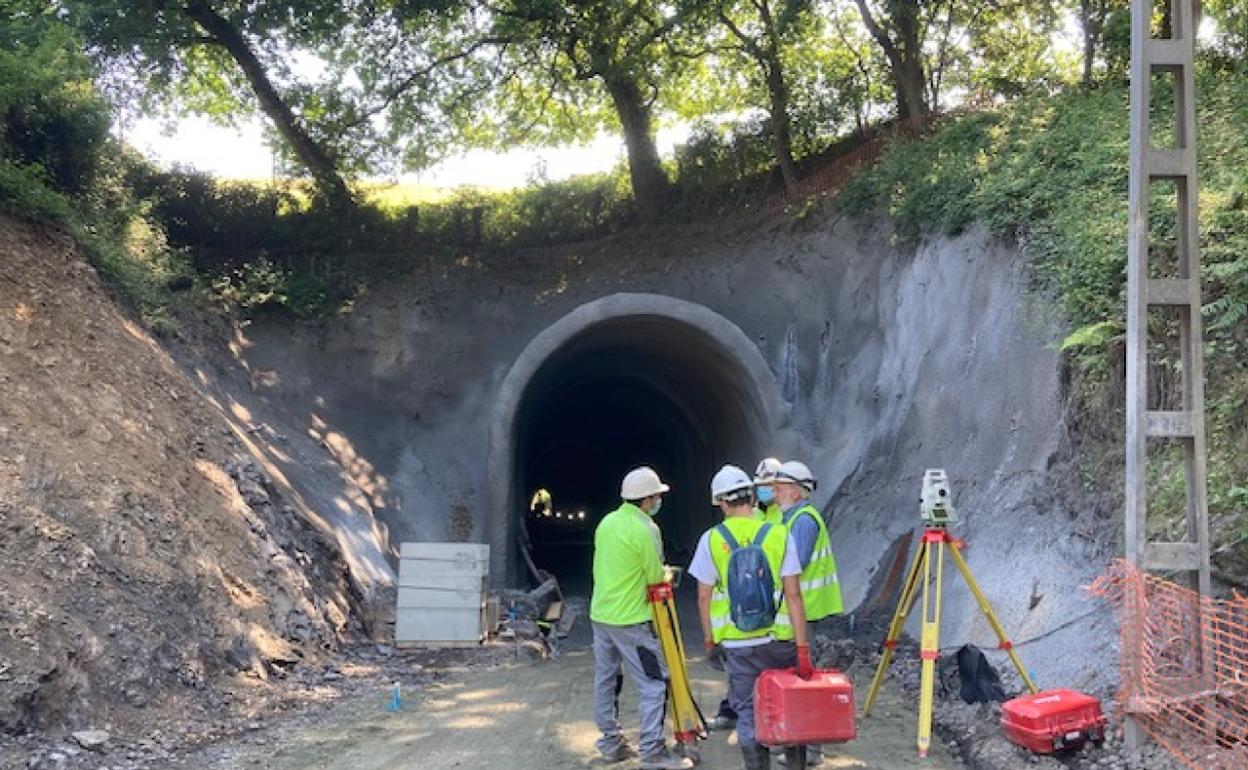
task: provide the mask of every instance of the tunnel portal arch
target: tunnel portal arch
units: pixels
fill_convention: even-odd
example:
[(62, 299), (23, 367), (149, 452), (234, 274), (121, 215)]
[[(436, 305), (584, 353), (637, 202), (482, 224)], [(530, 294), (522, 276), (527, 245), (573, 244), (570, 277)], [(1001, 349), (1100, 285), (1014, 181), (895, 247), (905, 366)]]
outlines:
[[(564, 493), (554, 490), (557, 507), (592, 508), (577, 537), (589, 534), (596, 519), (617, 502), (619, 473), (639, 462), (652, 462), (674, 485), (661, 520), (675, 562), (712, 517), (706, 486), (712, 471), (725, 461), (751, 465), (762, 452), (775, 451), (785, 413), (776, 380), (756, 344), (730, 320), (700, 304), (657, 294), (616, 293), (579, 306), (535, 336), (516, 359), (501, 384), (490, 420), (487, 536), (491, 544), (491, 576), (496, 585), (519, 582), (523, 569), (516, 544), (519, 517), (527, 515), (529, 487), (550, 473), (559, 478)], [(584, 542), (565, 550), (587, 560)], [(576, 480), (558, 470), (574, 465)]]

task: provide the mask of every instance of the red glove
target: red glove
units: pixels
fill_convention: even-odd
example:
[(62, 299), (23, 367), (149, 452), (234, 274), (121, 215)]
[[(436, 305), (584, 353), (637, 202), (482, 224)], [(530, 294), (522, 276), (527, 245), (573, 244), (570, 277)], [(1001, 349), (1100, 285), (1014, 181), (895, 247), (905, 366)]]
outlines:
[(799, 644), (797, 647), (797, 675), (803, 679), (810, 679), (814, 674), (814, 667), (812, 663), (808, 644)]

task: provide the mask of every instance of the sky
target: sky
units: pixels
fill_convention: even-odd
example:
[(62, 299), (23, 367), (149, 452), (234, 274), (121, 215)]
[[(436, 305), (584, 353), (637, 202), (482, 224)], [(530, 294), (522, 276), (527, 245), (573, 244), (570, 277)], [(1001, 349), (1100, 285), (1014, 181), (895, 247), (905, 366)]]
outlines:
[[(153, 118), (134, 119), (127, 127), (124, 139), (154, 161), (166, 167), (176, 164), (187, 166), (225, 178), (248, 179), (267, 179), (273, 175), (272, 155), (265, 145), (261, 123), (257, 120), (232, 128), (217, 126), (205, 119), (192, 116), (178, 120), (171, 134), (166, 121)], [(419, 174), (406, 175), (400, 180), (438, 187), (477, 186), (491, 188), (507, 188), (525, 185), (543, 163), (546, 179), (557, 180), (576, 175), (608, 170), (624, 159), (624, 144), (619, 136), (601, 135), (591, 143), (569, 147), (517, 149), (502, 153), (475, 150), (447, 160)], [(656, 138), (660, 153), (668, 156), (676, 143), (687, 137), (688, 130), (684, 125), (660, 130)]]

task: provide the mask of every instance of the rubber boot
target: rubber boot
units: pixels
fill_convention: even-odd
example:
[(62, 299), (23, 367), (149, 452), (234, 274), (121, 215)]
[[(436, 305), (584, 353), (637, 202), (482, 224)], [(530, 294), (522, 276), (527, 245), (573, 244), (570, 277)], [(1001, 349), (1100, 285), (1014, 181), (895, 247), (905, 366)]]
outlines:
[(803, 745), (799, 746), (787, 746), (784, 750), (785, 766), (786, 770), (806, 770), (807, 748)]
[(743, 755), (745, 770), (771, 770), (770, 752), (766, 746), (758, 745), (751, 747), (742, 746), (741, 749)]

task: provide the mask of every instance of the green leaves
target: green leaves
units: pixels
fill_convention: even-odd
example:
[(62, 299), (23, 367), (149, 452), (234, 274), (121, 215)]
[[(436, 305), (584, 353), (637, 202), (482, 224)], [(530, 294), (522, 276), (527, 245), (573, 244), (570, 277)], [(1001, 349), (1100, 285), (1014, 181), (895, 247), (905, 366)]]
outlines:
[(0, 49), (0, 157), (25, 168), (22, 174), (36, 174), (60, 192), (76, 194), (90, 186), (97, 174), (110, 123), (109, 109), (91, 82), (95, 72), (68, 28), (48, 14), (11, 13), (7, 18), (0, 16), (0, 35), (4, 44)]
[(1111, 340), (1120, 336), (1124, 329), (1122, 321), (1116, 319), (1093, 323), (1079, 328), (1072, 332), (1063, 339), (1059, 346), (1059, 350), (1063, 352), (1078, 348), (1102, 348)]
[[(1128, 142), (1127, 101), (1124, 87), (1108, 87), (1098, 90), (1023, 98), (991, 112), (955, 118), (926, 140), (898, 144), (871, 170), (851, 183), (840, 204), (853, 213), (884, 211), (892, 216), (903, 236), (914, 238), (928, 232), (952, 232), (976, 222), (998, 234), (1016, 238), (1031, 257), (1037, 284), (1058, 301), (1072, 330), (1059, 342), (1074, 370), (1082, 421), (1113, 424), (1104, 441), (1118, 441), (1121, 403), (1120, 344), (1125, 315), (1126, 205)], [(1197, 83), (1200, 133), (1201, 239), (1206, 328), (1206, 389), (1210, 434), (1211, 500), (1215, 506), (1230, 504), (1217, 483), (1248, 478), (1248, 458), (1242, 450), (1248, 440), (1248, 380), (1243, 363), (1248, 357), (1248, 173), (1248, 86), (1243, 77), (1201, 70)], [(1156, 186), (1150, 197), (1151, 263), (1156, 276), (1174, 275), (1175, 192)], [(1150, 353), (1153, 366), (1174, 376), (1175, 351), (1162, 345)]]

